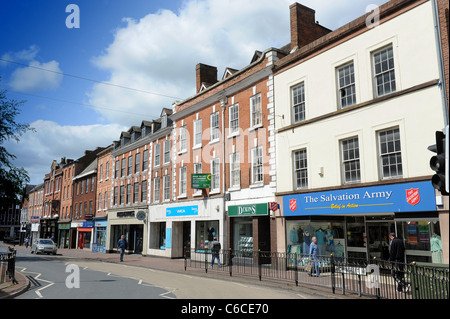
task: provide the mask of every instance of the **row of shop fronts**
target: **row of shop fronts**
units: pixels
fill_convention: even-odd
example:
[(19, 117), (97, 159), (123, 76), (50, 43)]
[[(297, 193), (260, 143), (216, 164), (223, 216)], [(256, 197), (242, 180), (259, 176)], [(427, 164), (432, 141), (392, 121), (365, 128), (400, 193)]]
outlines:
[[(334, 254), (337, 258), (345, 257), (389, 259), (389, 234), (393, 232), (404, 240), (406, 251), (406, 262), (419, 261), (439, 264), (448, 262), (448, 249), (443, 242), (448, 236), (448, 209), (440, 211), (447, 199), (437, 195), (430, 182), (408, 183), (344, 189), (311, 193), (293, 194), (278, 196), (275, 202), (260, 202), (248, 204), (230, 205), (221, 197), (188, 201), (183, 204), (170, 204), (152, 205), (148, 208), (126, 209), (109, 212), (108, 218), (85, 221), (59, 221), (55, 219), (32, 220), (31, 231), (34, 237), (55, 238), (59, 248), (87, 249), (96, 252), (114, 252), (120, 236), (125, 235), (129, 244), (129, 253), (178, 258), (195, 251), (208, 251), (214, 237), (218, 238), (223, 248), (244, 251), (266, 251), (308, 254), (312, 236), (317, 237), (320, 255)], [(224, 204), (227, 212), (223, 211)]]

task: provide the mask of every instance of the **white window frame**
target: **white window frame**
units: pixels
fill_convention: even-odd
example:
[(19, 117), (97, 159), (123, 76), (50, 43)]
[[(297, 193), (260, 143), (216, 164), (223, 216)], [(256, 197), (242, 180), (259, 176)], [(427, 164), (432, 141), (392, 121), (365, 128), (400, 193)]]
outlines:
[(199, 119), (194, 121), (194, 144), (193, 148), (197, 148), (202, 147), (202, 119)]
[[(250, 127), (253, 128), (261, 127), (262, 125), (262, 106), (261, 93), (258, 93), (250, 98)], [(255, 108), (257, 107), (258, 109)]]
[[(298, 149), (293, 151), (292, 153), (293, 165), (293, 172), (294, 188), (297, 189), (307, 189), (308, 187), (309, 180), (308, 175), (308, 166), (307, 149), (305, 148), (301, 148), (303, 149)], [(297, 167), (296, 162), (297, 162), (296, 153), (298, 152), (304, 152), (304, 156), (303, 160), (306, 161), (306, 165)], [(298, 177), (297, 179), (298, 172), (305, 172), (306, 174), (305, 178), (306, 183), (299, 185), (298, 182)]]
[(216, 192), (220, 192), (220, 158), (213, 158), (210, 163), (211, 165), (211, 189), (210, 193)]
[(187, 129), (186, 125), (179, 127), (180, 138), (179, 143), (180, 141), (179, 148), (179, 152), (186, 152), (187, 150)]
[(168, 139), (164, 141), (164, 154), (163, 163), (166, 164), (170, 163), (170, 154), (171, 148), (170, 150), (171, 144), (170, 146), (171, 142), (170, 139)]
[(155, 145), (154, 162), (154, 167), (159, 167), (161, 163), (161, 143), (156, 143)]
[[(170, 189), (171, 185), (170, 180), (170, 175), (164, 175), (163, 178), (163, 201), (170, 201)], [(166, 180), (168, 181), (168, 185), (166, 185)], [(166, 195), (166, 189), (167, 191), (167, 198)]]
[(186, 166), (182, 166), (179, 170), (180, 174), (179, 181), (179, 197), (185, 197), (187, 193), (187, 168)]
[(156, 203), (158, 203), (160, 200), (160, 178), (159, 176), (154, 178), (153, 198), (153, 202)]
[[(202, 162), (196, 162), (198, 163), (194, 163), (194, 174), (201, 174), (202, 172)], [(194, 194), (192, 195), (197, 196), (202, 194), (202, 190), (200, 189), (196, 189)]]
[(212, 142), (219, 141), (220, 137), (219, 124), (219, 112), (217, 111), (211, 114), (210, 115), (210, 142)]
[[(358, 136), (354, 136), (344, 139), (340, 140), (341, 160), (341, 172), (343, 184), (347, 184), (360, 183), (361, 181), (360, 153), (359, 140)], [(345, 149), (345, 143), (352, 142), (354, 146), (355, 140), (357, 144), (357, 147), (349, 148)], [(348, 165), (354, 165), (354, 168), (347, 170)], [(357, 177), (356, 179), (352, 179), (353, 172), (355, 172)], [(348, 172), (350, 175), (350, 179), (347, 180), (347, 176)]]
[[(354, 61), (353, 60), (336, 68), (337, 95), (339, 108), (342, 109), (357, 104), (356, 93), (356, 81)], [(348, 103), (349, 98), (352, 100)], [(350, 90), (351, 94), (347, 94)], [(342, 95), (343, 91), (345, 94), (344, 96)], [(344, 99), (345, 105), (343, 102)]]
[[(377, 140), (379, 157), (378, 161), (380, 177), (381, 180), (395, 179), (403, 177), (403, 164), (401, 148), (401, 142), (400, 127), (393, 127), (391, 128), (385, 129), (377, 131)], [(385, 177), (384, 170), (384, 165), (386, 157), (390, 163), (393, 156), (395, 156), (395, 161), (396, 171), (401, 171), (401, 174), (391, 175), (391, 170), (389, 167), (389, 175)], [(383, 139), (380, 134), (390, 132), (388, 131), (393, 131), (394, 136), (392, 141), (386, 140), (387, 143), (386, 148), (386, 152), (383, 152), (383, 145), (382, 147)], [(395, 139), (396, 135), (398, 135), (398, 139)], [(389, 142), (393, 142), (393, 144), (389, 145)], [(398, 141), (398, 144), (396, 145), (395, 141)], [(393, 166), (392, 164), (388, 166)], [(399, 166), (401, 167), (399, 170)]]
[[(379, 97), (395, 92), (397, 86), (395, 72), (395, 65), (393, 44), (388, 45), (383, 47), (372, 52), (371, 56), (372, 56), (373, 83), (375, 97)], [(384, 53), (382, 52), (386, 50), (387, 60), (381, 60), (378, 63), (376, 55)], [(382, 79), (382, 85), (383, 89), (381, 94), (379, 90), (378, 79)], [(389, 90), (387, 93), (385, 89), (386, 88), (385, 84), (389, 82)], [(381, 63), (381, 69), (377, 73), (377, 64)], [(387, 74), (389, 77), (389, 81), (384, 82), (384, 78)], [(384, 61), (387, 63), (384, 68), (382, 62)], [(392, 56), (389, 57), (389, 51), (391, 52)]]
[[(305, 86), (305, 82), (301, 82), (292, 87), (291, 88), (291, 106), (292, 122), (293, 124), (303, 122), (306, 118), (306, 101)], [(299, 115), (299, 119), (296, 119), (296, 114), (298, 113)], [(296, 108), (299, 108), (300, 112), (296, 112)], [(299, 90), (299, 92), (297, 95), (297, 90)]]
[(230, 188), (235, 189), (239, 189), (241, 185), (240, 176), (241, 172), (240, 171), (240, 155), (239, 151), (234, 153), (230, 154)]
[(263, 163), (263, 148), (262, 146), (258, 146), (256, 147), (251, 149), (251, 183), (252, 185), (259, 184), (263, 184), (264, 180)]
[(230, 106), (229, 109), (229, 136), (236, 135), (239, 133), (239, 104), (237, 103), (235, 104)]

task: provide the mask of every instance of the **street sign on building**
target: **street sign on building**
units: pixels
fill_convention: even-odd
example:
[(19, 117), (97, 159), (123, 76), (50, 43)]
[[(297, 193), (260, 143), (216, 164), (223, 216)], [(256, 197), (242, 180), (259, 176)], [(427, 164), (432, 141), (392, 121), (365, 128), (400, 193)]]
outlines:
[(191, 174), (191, 188), (198, 189), (212, 188), (211, 187), (211, 174), (207, 173), (209, 174)]

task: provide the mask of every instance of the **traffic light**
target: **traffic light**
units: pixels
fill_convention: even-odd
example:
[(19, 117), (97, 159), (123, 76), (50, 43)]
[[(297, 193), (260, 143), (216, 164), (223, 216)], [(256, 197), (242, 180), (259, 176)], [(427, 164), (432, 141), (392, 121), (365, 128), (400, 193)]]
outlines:
[(436, 153), (430, 160), (430, 167), (436, 172), (431, 181), (434, 188), (440, 191), (442, 195), (449, 195), (449, 152), (448, 141), (449, 129), (448, 124), (443, 131), (436, 131), (436, 144), (428, 147), (429, 150)]

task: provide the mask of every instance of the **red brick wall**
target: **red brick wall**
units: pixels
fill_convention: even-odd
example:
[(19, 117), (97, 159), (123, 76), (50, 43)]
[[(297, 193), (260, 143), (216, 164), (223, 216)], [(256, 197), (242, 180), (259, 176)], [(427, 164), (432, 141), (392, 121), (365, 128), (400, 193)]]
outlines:
[[(95, 216), (98, 217), (107, 216), (107, 209), (110, 207), (111, 203), (112, 194), (111, 189), (111, 181), (113, 178), (111, 149), (98, 156), (97, 173), (97, 194), (95, 212)], [(105, 192), (107, 192), (107, 196), (106, 207), (105, 206)], [(100, 207), (101, 208), (99, 211), (99, 200), (101, 200)], [(109, 166), (106, 164), (109, 163)]]

